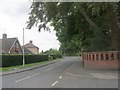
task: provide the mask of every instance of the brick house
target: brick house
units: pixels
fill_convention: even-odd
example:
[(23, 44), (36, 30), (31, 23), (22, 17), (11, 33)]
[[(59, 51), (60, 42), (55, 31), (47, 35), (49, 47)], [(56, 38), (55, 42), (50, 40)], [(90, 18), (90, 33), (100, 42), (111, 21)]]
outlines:
[[(0, 43), (3, 43), (1, 44), (2, 46), (0, 49), (0, 50), (2, 53), (3, 54), (23, 54), (23, 51), (18, 39), (19, 38), (14, 37), (16, 38), (7, 38), (7, 34), (3, 34), (3, 36), (1, 40), (0, 38)], [(25, 54), (33, 54), (31, 51), (26, 48), (24, 48)], [(1, 51), (1, 49), (2, 49), (2, 50)]]
[(39, 48), (33, 44), (33, 43), (30, 39), (29, 43), (26, 44), (25, 43), (24, 48), (26, 48), (32, 52), (34, 54), (38, 54), (39, 52)]
[(18, 38), (7, 38), (7, 34), (3, 34), (3, 36), (1, 40), (0, 38), (0, 42), (2, 42), (2, 54), (22, 54), (22, 49), (20, 44)]

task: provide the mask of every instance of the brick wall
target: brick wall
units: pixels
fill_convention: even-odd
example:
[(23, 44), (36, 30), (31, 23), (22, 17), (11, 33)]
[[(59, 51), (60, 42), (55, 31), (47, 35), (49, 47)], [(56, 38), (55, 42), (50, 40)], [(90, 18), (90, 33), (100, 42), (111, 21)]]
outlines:
[(110, 51), (106, 52), (83, 52), (82, 55), (83, 64), (84, 68), (93, 69), (118, 69), (120, 64), (120, 52), (118, 51)]

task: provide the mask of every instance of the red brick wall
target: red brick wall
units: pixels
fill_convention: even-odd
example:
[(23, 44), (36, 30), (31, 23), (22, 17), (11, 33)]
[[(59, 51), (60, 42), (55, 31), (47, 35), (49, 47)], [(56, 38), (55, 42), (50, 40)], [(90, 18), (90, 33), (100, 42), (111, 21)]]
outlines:
[(19, 48), (12, 48), (10, 52), (10, 54), (22, 54), (22, 50)]
[(85, 68), (92, 69), (118, 69), (118, 68), (120, 64), (120, 52), (118, 51), (110, 51), (108, 52), (83, 52), (82, 55), (83, 65)]

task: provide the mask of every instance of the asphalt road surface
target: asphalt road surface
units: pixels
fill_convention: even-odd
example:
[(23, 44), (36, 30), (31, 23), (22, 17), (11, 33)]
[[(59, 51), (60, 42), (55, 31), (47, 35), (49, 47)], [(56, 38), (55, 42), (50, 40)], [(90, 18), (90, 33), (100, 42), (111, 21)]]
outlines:
[[(118, 80), (116, 79), (100, 79), (84, 78), (75, 77), (68, 74), (66, 74), (66, 71), (70, 69), (71, 67), (74, 68), (77, 64), (82, 65), (80, 57), (66, 57), (61, 60), (55, 63), (42, 67), (31, 70), (24, 72), (8, 75), (2, 77), (2, 87), (5, 88), (117, 88), (118, 86)], [(83, 70), (85, 69), (81, 69), (85, 72), (87, 72)], [(71, 65), (73, 65), (74, 63), (74, 66)], [(76, 71), (77, 73), (77, 68)], [(82, 67), (81, 65), (80, 67)]]

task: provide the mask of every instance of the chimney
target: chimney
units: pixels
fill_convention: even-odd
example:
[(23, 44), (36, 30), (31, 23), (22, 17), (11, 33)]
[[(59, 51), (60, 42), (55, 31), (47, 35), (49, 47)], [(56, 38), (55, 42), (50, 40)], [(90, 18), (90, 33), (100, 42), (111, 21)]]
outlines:
[(7, 34), (3, 34), (2, 45), (3, 50), (5, 54), (8, 53), (8, 49), (7, 42)]
[(30, 42), (31, 43), (33, 43), (31, 39)]
[(3, 39), (7, 39), (7, 34), (4, 33), (3, 35)]

